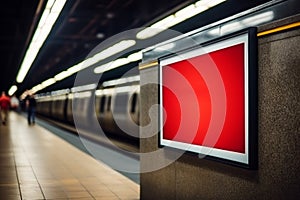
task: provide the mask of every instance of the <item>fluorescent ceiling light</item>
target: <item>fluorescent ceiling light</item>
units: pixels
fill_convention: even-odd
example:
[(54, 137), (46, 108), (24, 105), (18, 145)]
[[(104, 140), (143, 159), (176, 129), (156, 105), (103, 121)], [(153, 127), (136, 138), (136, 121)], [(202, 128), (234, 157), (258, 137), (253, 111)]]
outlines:
[(243, 20), (242, 19), (242, 23), (246, 24), (248, 26), (253, 26), (258, 25), (265, 22), (271, 21), (274, 17), (274, 13), (273, 11), (270, 11), (266, 12), (252, 16), (247, 18)]
[(99, 66), (94, 69), (94, 73), (98, 74), (107, 71), (114, 69), (127, 64), (131, 62), (134, 62), (139, 60), (142, 59), (142, 52), (140, 51), (138, 52), (136, 52), (130, 55), (126, 58), (120, 58), (116, 60), (103, 64)]
[(26, 52), (16, 79), (18, 83), (24, 82), (23, 81), (28, 72), (38, 53), (40, 48), (43, 44), (48, 35), (51, 30), (61, 11), (65, 4), (66, 0), (55, 0), (57, 1), (50, 0), (52, 1), (48, 1), (45, 10), (44, 10), (41, 18), (37, 27), (38, 27), (34, 34), (32, 41), (29, 46)]
[(11, 86), (11, 87), (8, 92), (9, 96), (11, 96), (17, 91), (17, 87), (18, 86), (15, 85)]
[(81, 70), (91, 66), (96, 63), (101, 61), (113, 55), (123, 51), (135, 45), (137, 41), (133, 40), (123, 40), (119, 42), (108, 48), (103, 50), (91, 57), (86, 59), (78, 64), (71, 67), (67, 70), (69, 73), (69, 75), (71, 75)]
[(71, 75), (73, 74), (76, 73), (82, 69), (82, 65), (84, 61), (81, 62), (71, 67), (67, 70), (70, 76)]
[(150, 27), (155, 28), (159, 28), (168, 27), (168, 23), (169, 25), (175, 18), (175, 16), (173, 15), (171, 15), (155, 23)]
[(202, 1), (198, 1), (196, 4), (195, 2), (196, 6), (200, 7), (198, 6), (206, 6), (210, 8), (211, 7), (213, 7), (225, 1), (226, 0), (200, 0)]
[(20, 97), (21, 100), (25, 99), (27, 96), (28, 95), (32, 94), (30, 91), (26, 90)]
[(232, 22), (221, 26), (221, 33), (223, 34), (232, 32), (240, 30), (244, 28), (252, 26), (256, 26), (262, 23), (270, 21), (274, 18), (274, 14), (273, 11), (268, 11), (270, 12), (267, 12), (252, 16), (239, 21)]
[(53, 13), (51, 12), (47, 18), (47, 21), (45, 22), (45, 26), (49, 26), (50, 27), (50, 31), (51, 29), (53, 24), (54, 24), (60, 13)]
[(40, 84), (43, 86), (41, 87), (45, 88), (55, 83), (57, 81), (53, 78), (49, 78), (51, 79), (48, 79)]
[(50, 11), (51, 10), (46, 8), (43, 13), (38, 25), (38, 28), (42, 28), (44, 25), (46, 21), (48, 16), (49, 16)]
[(127, 83), (133, 82), (140, 81), (140, 76), (138, 75), (130, 77), (126, 77), (114, 80), (106, 81), (102, 83), (103, 87), (113, 86), (122, 84)]
[(173, 15), (171, 15), (157, 22), (149, 27), (144, 29), (141, 31), (137, 33), (136, 37), (139, 39), (144, 39), (149, 38), (167, 29), (171, 23), (175, 20), (175, 16)]
[(237, 22), (228, 23), (230, 24), (225, 24), (225, 25), (221, 27), (221, 33), (223, 34), (235, 31), (235, 30), (239, 30), (243, 28), (245, 26), (239, 21), (235, 21)]
[(134, 53), (128, 56), (127, 58), (130, 62), (134, 62), (142, 59), (142, 51), (141, 51)]
[(218, 35), (222, 35), (233, 32), (249, 27), (253, 26), (257, 26), (263, 23), (271, 21), (274, 17), (274, 12), (272, 11), (266, 11), (268, 12), (261, 13), (247, 17), (241, 20), (236, 20), (232, 22), (227, 23), (223, 25), (219, 26), (208, 31), (208, 34), (211, 35), (215, 36)]
[[(48, 82), (44, 81), (43, 83), (33, 87), (31, 90), (32, 93), (35, 93), (53, 84), (57, 81), (63, 80), (64, 79), (93, 64), (93, 63), (90, 58), (87, 59), (73, 66), (66, 70), (61, 72), (50, 79), (48, 79)], [(133, 53), (126, 58), (121, 58), (114, 61), (109, 62), (98, 67), (94, 69), (94, 72), (101, 73), (122, 66), (131, 62), (134, 62), (142, 59), (142, 51), (141, 51)], [(112, 46), (125, 48), (126, 44), (130, 44), (128, 43), (120, 42), (115, 45)], [(86, 65), (89, 64), (91, 65)]]
[(162, 29), (161, 27), (161, 29), (149, 27), (150, 28), (146, 28), (141, 31), (137, 33), (136, 37), (139, 39), (146, 39), (154, 36), (167, 29)]
[(175, 17), (177, 17), (190, 18), (185, 16), (187, 16), (191, 15), (189, 14), (193, 12), (196, 7), (195, 4), (192, 4), (180, 10), (175, 13)]
[(139, 39), (146, 39), (158, 34), (159, 33), (163, 31), (192, 17), (204, 11), (221, 3), (227, 0), (201, 0), (182, 9), (178, 11), (174, 14), (170, 15), (163, 19), (155, 23), (149, 27), (144, 29), (137, 33), (136, 37)]
[(74, 92), (78, 92), (88, 90), (92, 90), (96, 88), (97, 86), (97, 84), (86, 84), (88, 85), (79, 86), (71, 88), (71, 91)]
[[(56, 0), (55, 4), (52, 6), (51, 11), (53, 13), (60, 13), (62, 9), (64, 6), (66, 0)], [(50, 1), (50, 5), (51, 3), (52, 2), (54, 1)]]
[(46, 9), (51, 9), (52, 6), (55, 0), (48, 0), (47, 2)]
[(113, 62), (110, 62), (103, 64), (99, 66), (94, 69), (94, 73), (97, 74), (102, 73), (111, 69), (111, 67), (110, 67), (112, 63)]
[(57, 81), (59, 81), (69, 76), (70, 76), (70, 72), (68, 71), (62, 71), (62, 72), (54, 76), (54, 79)]
[(120, 58), (116, 60), (111, 63), (110, 68), (117, 68), (117, 67), (125, 65), (129, 63), (129, 60), (126, 58)]
[(44, 87), (40, 84), (35, 86), (30, 90), (32, 93), (36, 93), (38, 91), (42, 90), (43, 88)]
[(221, 33), (221, 28), (219, 27), (215, 28), (214, 28), (208, 31), (208, 34), (210, 35), (217, 36), (215, 35), (220, 35)]
[(125, 50), (135, 45), (136, 43), (136, 41), (134, 40), (123, 40), (106, 49), (98, 53), (91, 58), (93, 60), (89, 66), (92, 64), (94, 64), (109, 57)]
[(162, 46), (160, 46), (154, 49), (154, 51), (158, 52), (170, 50), (174, 48), (175, 47), (175, 43), (171, 42), (173, 43), (169, 43)]

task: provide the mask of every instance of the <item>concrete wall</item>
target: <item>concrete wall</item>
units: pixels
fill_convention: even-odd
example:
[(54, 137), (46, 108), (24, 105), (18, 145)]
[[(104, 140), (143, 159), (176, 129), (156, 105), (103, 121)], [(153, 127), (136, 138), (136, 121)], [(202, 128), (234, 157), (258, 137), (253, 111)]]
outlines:
[[(168, 166), (158, 170), (141, 174), (141, 199), (179, 199), (296, 199), (300, 199), (300, 102), (300, 29), (296, 29), (285, 32), (279, 33), (259, 38), (259, 50), (258, 63), (259, 69), (258, 92), (259, 96), (258, 109), (259, 113), (258, 120), (258, 170), (249, 170), (206, 159), (199, 159), (196, 155), (185, 154)], [(141, 87), (141, 125), (147, 125), (150, 121), (148, 111), (151, 106), (158, 103), (158, 86), (154, 84)], [(152, 152), (158, 149), (158, 134), (149, 138), (141, 139), (141, 152)], [(158, 72), (156, 67), (140, 70), (142, 83), (157, 81)], [(165, 158), (141, 158), (141, 170), (149, 165)], [(142, 129), (141, 136), (148, 134)], [(158, 128), (152, 126), (153, 130)]]

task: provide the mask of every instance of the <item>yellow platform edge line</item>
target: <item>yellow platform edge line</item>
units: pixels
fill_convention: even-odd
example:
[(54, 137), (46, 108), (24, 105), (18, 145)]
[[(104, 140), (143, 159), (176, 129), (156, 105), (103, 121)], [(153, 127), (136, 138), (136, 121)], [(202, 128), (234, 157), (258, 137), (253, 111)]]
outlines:
[(295, 28), (300, 26), (300, 22), (294, 22), (296, 23), (292, 23), (287, 25), (282, 26), (272, 29), (265, 31), (263, 31), (257, 34), (258, 37), (267, 35), (281, 31), (287, 30), (288, 29)]
[(139, 66), (139, 70), (140, 70), (154, 66), (157, 66), (158, 65), (158, 61), (153, 61), (153, 62), (142, 64)]

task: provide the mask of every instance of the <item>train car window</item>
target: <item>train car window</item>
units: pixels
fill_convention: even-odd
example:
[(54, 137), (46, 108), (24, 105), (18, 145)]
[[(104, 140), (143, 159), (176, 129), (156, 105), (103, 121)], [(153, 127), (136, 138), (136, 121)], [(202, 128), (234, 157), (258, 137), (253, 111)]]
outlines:
[(106, 97), (104, 94), (101, 98), (100, 105), (100, 113), (104, 113), (105, 107)]
[(130, 111), (131, 113), (135, 113), (136, 111), (137, 97), (137, 93), (134, 93), (132, 96), (131, 103), (131, 107)]
[(110, 111), (111, 109), (111, 98), (113, 97), (109, 96), (108, 95), (107, 106), (107, 111)]

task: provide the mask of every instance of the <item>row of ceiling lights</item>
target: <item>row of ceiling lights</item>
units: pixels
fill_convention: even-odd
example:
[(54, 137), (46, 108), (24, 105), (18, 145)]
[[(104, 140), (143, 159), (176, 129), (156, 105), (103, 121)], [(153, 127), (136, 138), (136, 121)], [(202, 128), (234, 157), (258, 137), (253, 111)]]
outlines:
[[(67, 0), (48, 0), (47, 4), (32, 40), (26, 53), (20, 69), (17, 76), (17, 82), (22, 83), (41, 47), (50, 32), (64, 5)], [(201, 0), (184, 8), (172, 14), (144, 29), (137, 33), (136, 38), (141, 40), (150, 38), (166, 30), (171, 27), (184, 21), (200, 13), (227, 0)], [(127, 49), (135, 45), (137, 41), (133, 40), (123, 40), (87, 59), (77, 64), (49, 79), (33, 87), (29, 92), (31, 93), (35, 93), (53, 84), (70, 76), (111, 56)], [(125, 58), (121, 58), (98, 66), (94, 69), (94, 73), (101, 73), (122, 66), (131, 62), (134, 62), (142, 59), (142, 53), (140, 51), (132, 54)], [(13, 85), (9, 91), (9, 95), (13, 95), (17, 90), (17, 86)]]

